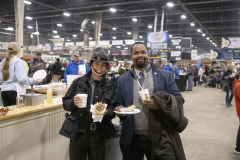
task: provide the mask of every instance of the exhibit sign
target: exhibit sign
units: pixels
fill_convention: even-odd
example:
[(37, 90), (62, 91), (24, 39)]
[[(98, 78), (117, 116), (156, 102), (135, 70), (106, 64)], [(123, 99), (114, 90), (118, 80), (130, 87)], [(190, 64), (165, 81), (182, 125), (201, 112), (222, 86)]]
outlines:
[(226, 50), (222, 49), (224, 50), (210, 50), (210, 58), (211, 60), (216, 59), (227, 60), (231, 60), (233, 57), (233, 50)]
[(222, 38), (222, 48), (240, 48), (240, 37), (230, 37), (228, 38)]
[(197, 60), (197, 50), (191, 50), (191, 60)]
[(182, 38), (172, 38), (169, 40), (168, 47), (168, 48), (173, 49), (179, 49), (179, 51), (182, 47), (181, 46)]
[(175, 60), (181, 60), (181, 53), (182, 55), (181, 50), (171, 50), (170, 55), (170, 59), (173, 58), (175, 58)]

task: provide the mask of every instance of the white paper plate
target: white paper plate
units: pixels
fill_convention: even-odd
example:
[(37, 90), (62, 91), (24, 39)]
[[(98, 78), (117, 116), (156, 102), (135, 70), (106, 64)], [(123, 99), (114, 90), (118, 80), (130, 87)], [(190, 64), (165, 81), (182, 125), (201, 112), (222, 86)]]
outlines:
[(120, 114), (136, 114), (140, 112), (142, 112), (138, 109), (132, 109), (132, 111), (130, 112), (122, 112), (114, 111), (115, 113)]
[(37, 80), (38, 79), (44, 79), (45, 78), (47, 74), (45, 70), (40, 70), (36, 71), (33, 75), (33, 78)]

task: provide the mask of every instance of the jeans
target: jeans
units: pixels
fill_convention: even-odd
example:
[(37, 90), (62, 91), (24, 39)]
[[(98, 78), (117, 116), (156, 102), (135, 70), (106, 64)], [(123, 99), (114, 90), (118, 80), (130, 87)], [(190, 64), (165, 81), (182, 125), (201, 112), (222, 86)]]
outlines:
[[(237, 136), (236, 142), (236, 146), (235, 150), (239, 152), (240, 152), (240, 124), (239, 126)], [(240, 121), (240, 118), (239, 119)]]
[[(232, 85), (230, 85), (228, 90), (227, 88), (226, 91), (226, 99), (225, 97), (226, 104), (231, 104), (231, 102), (233, 98), (234, 94), (234, 90)], [(230, 91), (231, 95), (229, 97), (229, 93)]]
[(194, 90), (192, 89), (193, 87), (193, 82), (194, 76), (188, 76), (188, 90), (190, 91)]

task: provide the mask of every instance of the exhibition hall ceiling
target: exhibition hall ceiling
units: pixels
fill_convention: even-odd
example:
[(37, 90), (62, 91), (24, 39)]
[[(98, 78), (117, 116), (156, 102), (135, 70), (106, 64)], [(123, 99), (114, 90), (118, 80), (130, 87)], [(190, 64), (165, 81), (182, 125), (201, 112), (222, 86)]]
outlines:
[[(164, 23), (163, 30), (168, 32), (173, 37), (191, 37), (193, 48), (197, 47), (198, 51), (202, 53), (208, 53), (210, 49), (221, 48), (222, 37), (240, 37), (240, 23), (239, 19), (240, 13), (240, 1), (236, 0), (151, 0), (29, 0), (30, 4), (25, 4), (24, 13), (24, 17), (32, 17), (32, 20), (24, 18), (24, 35), (30, 35), (36, 31), (36, 18), (38, 22), (39, 37), (46, 37), (51, 40), (55, 35), (70, 41), (83, 41), (83, 32), (80, 31), (81, 27), (81, 24), (85, 18), (89, 18), (91, 22), (89, 26), (90, 38), (94, 39), (94, 25), (95, 15), (102, 12), (102, 24), (100, 40), (113, 40), (113, 36), (118, 40), (133, 39), (131, 34), (134, 27), (138, 27), (138, 35), (141, 37), (146, 38), (146, 32), (154, 32), (154, 21), (156, 10), (158, 15), (157, 22), (157, 31), (160, 31), (161, 27), (162, 10), (164, 9)], [(14, 0), (0, 0), (0, 33), (6, 33), (10, 34), (16, 32), (7, 30), (5, 29), (10, 27), (15, 28)], [(172, 7), (167, 6), (167, 3), (173, 3)], [(64, 15), (65, 12), (71, 15)], [(117, 10), (114, 12), (110, 8)], [(62, 24), (62, 26), (58, 26), (57, 24)], [(185, 18), (181, 17), (185, 14)], [(57, 33), (52, 32), (57, 30)]]

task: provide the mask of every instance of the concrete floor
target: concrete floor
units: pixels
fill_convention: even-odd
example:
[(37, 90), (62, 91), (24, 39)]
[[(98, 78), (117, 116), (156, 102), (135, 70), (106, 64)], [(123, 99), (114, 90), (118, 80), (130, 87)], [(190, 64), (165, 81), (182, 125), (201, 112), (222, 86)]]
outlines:
[[(180, 135), (181, 136), (187, 160), (240, 160), (240, 156), (233, 153), (234, 148), (235, 144), (237, 131), (239, 124), (238, 118), (236, 114), (235, 108), (234, 101), (232, 102), (233, 106), (229, 107), (225, 107), (225, 93), (221, 89), (211, 88), (206, 88), (202, 86), (198, 86), (193, 88), (193, 92), (182, 92), (185, 102), (184, 106), (185, 116), (189, 119), (189, 123), (187, 127)], [(114, 123), (118, 123), (118, 118), (114, 119)]]

